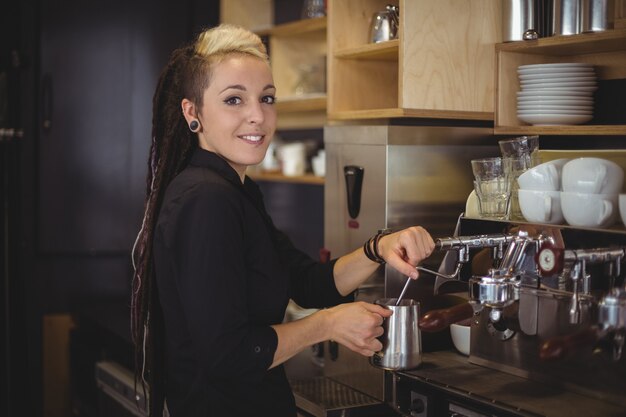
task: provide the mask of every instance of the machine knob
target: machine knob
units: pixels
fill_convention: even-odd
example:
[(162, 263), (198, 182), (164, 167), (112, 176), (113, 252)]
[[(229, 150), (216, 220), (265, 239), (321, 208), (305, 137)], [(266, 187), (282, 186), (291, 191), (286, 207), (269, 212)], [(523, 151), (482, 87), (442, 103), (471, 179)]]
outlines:
[(564, 249), (558, 248), (553, 244), (549, 242), (546, 242), (541, 245), (540, 249), (535, 256), (535, 261), (542, 275), (547, 276), (553, 275), (556, 273), (562, 272), (564, 265)]

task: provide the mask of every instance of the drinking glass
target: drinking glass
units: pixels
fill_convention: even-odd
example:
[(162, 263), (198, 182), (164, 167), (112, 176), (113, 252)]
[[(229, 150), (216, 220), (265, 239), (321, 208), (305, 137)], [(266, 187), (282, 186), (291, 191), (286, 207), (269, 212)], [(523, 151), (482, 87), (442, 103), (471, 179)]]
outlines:
[(503, 158), (499, 157), (478, 159), (471, 161), (472, 169), (475, 178), (474, 183), (474, 188), (478, 198), (480, 215), (484, 218), (501, 220), (508, 219), (511, 190), (511, 186), (510, 171), (507, 167), (508, 162)]
[(509, 208), (509, 220), (525, 220), (520, 208), (518, 194), (519, 186), (517, 182), (517, 178), (528, 169), (538, 165), (540, 161), (538, 156), (539, 144), (538, 136), (523, 136), (515, 138), (500, 140), (499, 145), (506, 168), (511, 181), (511, 194)]

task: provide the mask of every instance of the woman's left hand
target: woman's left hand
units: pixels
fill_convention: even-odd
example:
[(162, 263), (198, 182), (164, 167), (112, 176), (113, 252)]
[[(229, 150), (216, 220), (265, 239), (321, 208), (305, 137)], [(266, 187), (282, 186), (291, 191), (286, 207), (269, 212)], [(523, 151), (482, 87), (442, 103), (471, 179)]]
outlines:
[(401, 273), (414, 279), (418, 277), (417, 265), (431, 254), (434, 249), (435, 244), (429, 233), (422, 226), (415, 226), (381, 237), (378, 242), (378, 252), (383, 259), (390, 265)]

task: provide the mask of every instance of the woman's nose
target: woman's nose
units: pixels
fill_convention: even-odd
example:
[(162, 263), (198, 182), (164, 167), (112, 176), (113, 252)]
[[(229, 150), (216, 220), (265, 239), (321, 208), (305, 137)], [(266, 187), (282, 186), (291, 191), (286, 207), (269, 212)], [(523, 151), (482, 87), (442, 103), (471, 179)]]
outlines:
[(249, 109), (248, 119), (250, 123), (254, 123), (258, 124), (263, 122), (265, 117), (261, 103), (254, 103), (250, 104)]

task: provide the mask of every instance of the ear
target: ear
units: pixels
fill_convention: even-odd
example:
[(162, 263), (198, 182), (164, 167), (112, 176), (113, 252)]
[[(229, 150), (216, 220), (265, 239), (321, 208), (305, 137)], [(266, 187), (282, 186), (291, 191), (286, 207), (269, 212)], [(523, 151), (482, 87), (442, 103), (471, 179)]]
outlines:
[(181, 101), (181, 105), (183, 116), (185, 117), (187, 124), (191, 123), (192, 120), (197, 120), (197, 115), (196, 108), (195, 104), (191, 101), (185, 98)]

